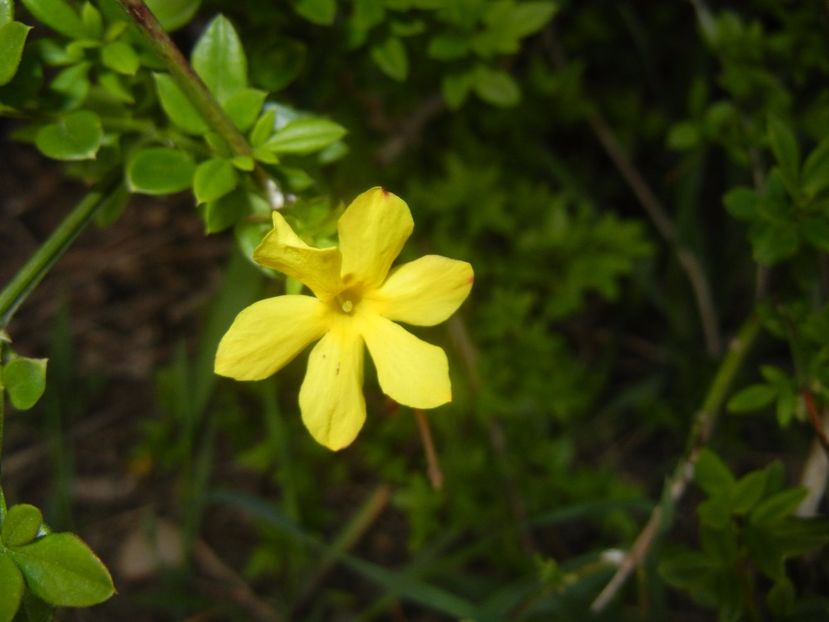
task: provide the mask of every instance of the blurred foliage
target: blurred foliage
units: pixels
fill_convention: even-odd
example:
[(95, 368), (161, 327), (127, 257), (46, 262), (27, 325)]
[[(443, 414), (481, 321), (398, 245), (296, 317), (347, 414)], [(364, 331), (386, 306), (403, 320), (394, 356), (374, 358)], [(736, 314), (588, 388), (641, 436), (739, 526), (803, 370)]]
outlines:
[[(705, 619), (715, 609), (722, 620), (809, 620), (829, 617), (825, 519), (796, 517), (806, 491), (795, 485), (829, 401), (829, 265), (829, 88), (829, 17), (825, 4), (753, 0), (724, 9), (704, 2), (664, 3), (491, 0), (296, 0), (290, 3), (212, 0), (151, 3), (252, 151), (240, 154), (202, 117), (113, 1), (68, 5), (61, 0), (21, 0), (31, 14), (0, 15), (0, 45), (23, 46), (17, 74), (0, 90), (0, 112), (21, 119), (14, 134), (51, 158), (67, 161), (67, 172), (92, 185), (114, 174), (125, 186), (98, 219), (105, 225), (118, 219), (130, 193), (165, 195), (190, 189), (208, 234), (233, 229), (238, 248), (195, 336), (155, 375), (157, 413), (142, 422), (132, 466), (151, 482), (174, 483), (173, 512), (191, 546), (199, 533), (212, 533), (264, 601), (288, 619), (370, 619), (580, 620), (615, 569), (614, 555), (633, 541), (654, 506), (677, 521), (656, 534), (648, 560), (602, 616), (619, 620)], [(447, 327), (422, 331), (449, 351), (455, 401), (428, 415), (444, 478), (442, 490), (431, 486), (414, 416), (384, 399), (372, 373), (367, 374), (368, 425), (353, 448), (335, 455), (317, 446), (303, 430), (295, 400), (306, 360), (302, 356), (271, 380), (245, 385), (216, 380), (210, 372), (216, 343), (236, 312), (258, 297), (298, 291), (300, 285), (245, 262), (265, 232), (274, 198), (258, 172), (275, 179), (286, 200), (285, 215), (309, 243), (330, 244), (341, 205), (369, 186), (382, 183), (412, 207), (417, 229), (402, 259), (432, 251), (472, 262), (477, 276), (471, 298)], [(673, 507), (659, 488), (686, 448), (723, 353), (706, 350), (703, 325), (727, 340), (753, 312), (761, 316), (765, 333), (737, 382), (723, 418), (708, 448), (698, 454), (696, 492)], [(213, 605), (228, 619), (249, 619), (239, 604), (193, 595), (186, 567), (147, 588), (118, 598), (159, 619), (181, 619)], [(700, 314), (694, 277), (710, 284), (714, 314)], [(648, 205), (648, 190), (665, 206), (668, 229)], [(230, 511), (250, 531), (241, 536), (220, 521)], [(61, 20), (41, 6), (71, 7)], [(14, 378), (26, 370), (12, 360), (4, 372)], [(698, 258), (701, 272), (689, 274), (687, 253)], [(390, 509), (373, 512), (387, 490)]]

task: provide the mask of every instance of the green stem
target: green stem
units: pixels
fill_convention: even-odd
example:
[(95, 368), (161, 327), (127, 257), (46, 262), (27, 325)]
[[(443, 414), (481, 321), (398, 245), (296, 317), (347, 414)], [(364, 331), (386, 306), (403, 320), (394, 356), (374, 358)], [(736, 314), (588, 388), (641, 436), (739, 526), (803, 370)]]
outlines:
[(78, 203), (29, 260), (16, 274), (0, 293), (0, 329), (5, 328), (18, 308), (37, 284), (42, 280), (52, 266), (65, 251), (109, 196), (116, 186), (113, 181), (101, 185), (86, 195), (82, 201)]
[(761, 324), (757, 313), (752, 313), (743, 323), (722, 360), (699, 409), (694, 417), (683, 458), (663, 487), (660, 503), (654, 507), (648, 521), (639, 534), (625, 557), (619, 565), (615, 574), (593, 602), (590, 608), (593, 613), (602, 612), (614, 598), (631, 574), (645, 558), (658, 536), (670, 526), (674, 508), (683, 495), (693, 476), (694, 468), (701, 450), (709, 440), (723, 403), (730, 393), (731, 386), (758, 334)]

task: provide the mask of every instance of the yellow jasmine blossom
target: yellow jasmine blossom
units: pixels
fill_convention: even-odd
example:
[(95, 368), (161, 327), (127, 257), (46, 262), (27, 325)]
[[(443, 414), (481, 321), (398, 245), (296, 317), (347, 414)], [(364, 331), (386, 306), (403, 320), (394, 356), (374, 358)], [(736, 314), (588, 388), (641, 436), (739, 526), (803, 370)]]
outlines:
[(338, 221), (339, 247), (315, 248), (303, 243), (280, 213), (273, 212), (273, 228), (254, 252), (255, 261), (300, 280), (315, 296), (285, 295), (258, 301), (240, 312), (219, 344), (215, 362), (215, 373), (239, 380), (258, 380), (270, 376), (292, 360), (313, 341), (319, 340), (312, 350), (299, 395), (300, 408), (305, 425), (316, 440), (333, 451), (351, 444), (364, 423), (366, 410), (363, 392), (364, 342), (374, 362), (382, 392), (403, 405), (421, 409), (437, 407), (452, 400), (446, 353), (439, 347), (424, 342), (394, 322), (430, 327), (448, 319), (468, 296), (474, 279), (471, 264), (431, 254), (389, 270), (414, 228), (408, 205), (398, 197), (376, 186), (360, 195), (350, 204)]

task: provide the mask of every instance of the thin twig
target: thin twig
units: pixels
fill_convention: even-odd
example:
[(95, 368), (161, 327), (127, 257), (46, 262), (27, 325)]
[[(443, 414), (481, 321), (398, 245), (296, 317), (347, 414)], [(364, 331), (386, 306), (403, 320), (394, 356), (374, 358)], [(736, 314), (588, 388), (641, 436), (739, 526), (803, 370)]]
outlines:
[(434, 490), (438, 491), (442, 489), (444, 478), (434, 445), (430, 427), (427, 419), (422, 410), (418, 409), (414, 409), (414, 413), (418, 428), (424, 448), (427, 460), (427, 471), (430, 482)]
[(829, 456), (829, 436), (825, 430), (821, 415), (818, 412), (812, 393), (808, 388), (804, 388), (801, 392), (802, 399), (804, 400), (805, 406), (816, 435), (816, 437)]
[(759, 331), (760, 321), (753, 313), (742, 325), (722, 360), (700, 408), (695, 415), (689, 435), (685, 455), (664, 486), (660, 504), (655, 506), (646, 524), (621, 562), (614, 575), (591, 605), (590, 612), (599, 613), (612, 601), (636, 567), (644, 560), (659, 534), (665, 531), (670, 525), (670, 518), (665, 515), (663, 507), (674, 507), (681, 498), (693, 477), (694, 469), (700, 452), (710, 438), (722, 404), (728, 395), (731, 385)]
[[(667, 211), (650, 186), (625, 152), (608, 123), (598, 111), (590, 110), (587, 114), (587, 121), (597, 139), (632, 191), (659, 233), (672, 249), (681, 268), (686, 274), (692, 288), (702, 327), (707, 351), (710, 356), (716, 356), (721, 352), (722, 342), (719, 330), (716, 310), (708, 279), (701, 263), (694, 252), (680, 241), (676, 228)], [(552, 64), (561, 71), (566, 65), (565, 56), (554, 35), (552, 29), (548, 28), (544, 33), (545, 41)]]
[(679, 264), (686, 274), (692, 287), (702, 326), (708, 355), (716, 355), (722, 350), (716, 311), (709, 283), (705, 272), (697, 256), (679, 240), (676, 229), (666, 210), (644, 178), (626, 155), (615, 135), (603, 117), (598, 112), (592, 111), (587, 115), (588, 123), (599, 141), (632, 191), (660, 234), (671, 247)]

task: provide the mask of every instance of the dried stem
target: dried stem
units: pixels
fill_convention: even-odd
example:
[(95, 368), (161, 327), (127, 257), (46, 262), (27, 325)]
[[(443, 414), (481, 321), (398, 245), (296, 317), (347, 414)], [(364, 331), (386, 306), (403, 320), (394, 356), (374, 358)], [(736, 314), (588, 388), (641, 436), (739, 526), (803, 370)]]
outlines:
[(427, 470), (429, 479), (433, 489), (438, 491), (442, 489), (444, 478), (435, 449), (431, 432), (428, 420), (422, 410), (415, 408), (414, 413), (425, 452), (428, 466)]
[(679, 264), (686, 274), (693, 291), (703, 330), (708, 355), (717, 355), (721, 350), (721, 339), (718, 328), (717, 316), (709, 283), (704, 270), (697, 256), (679, 240), (676, 229), (666, 210), (649, 185), (624, 152), (615, 135), (603, 117), (597, 112), (593, 111), (588, 114), (587, 120), (595, 135), (653, 223), (659, 233), (672, 248)]
[(709, 440), (722, 405), (729, 393), (731, 385), (759, 332), (760, 324), (758, 317), (753, 313), (742, 325), (721, 362), (719, 367), (700, 408), (695, 415), (689, 435), (685, 455), (664, 486), (661, 503), (654, 507), (648, 521), (636, 539), (611, 579), (591, 605), (591, 612), (599, 613), (612, 601), (636, 567), (643, 561), (658, 535), (669, 527), (670, 519), (665, 515), (664, 508), (674, 506), (682, 497), (693, 476), (695, 465), (701, 450)]

